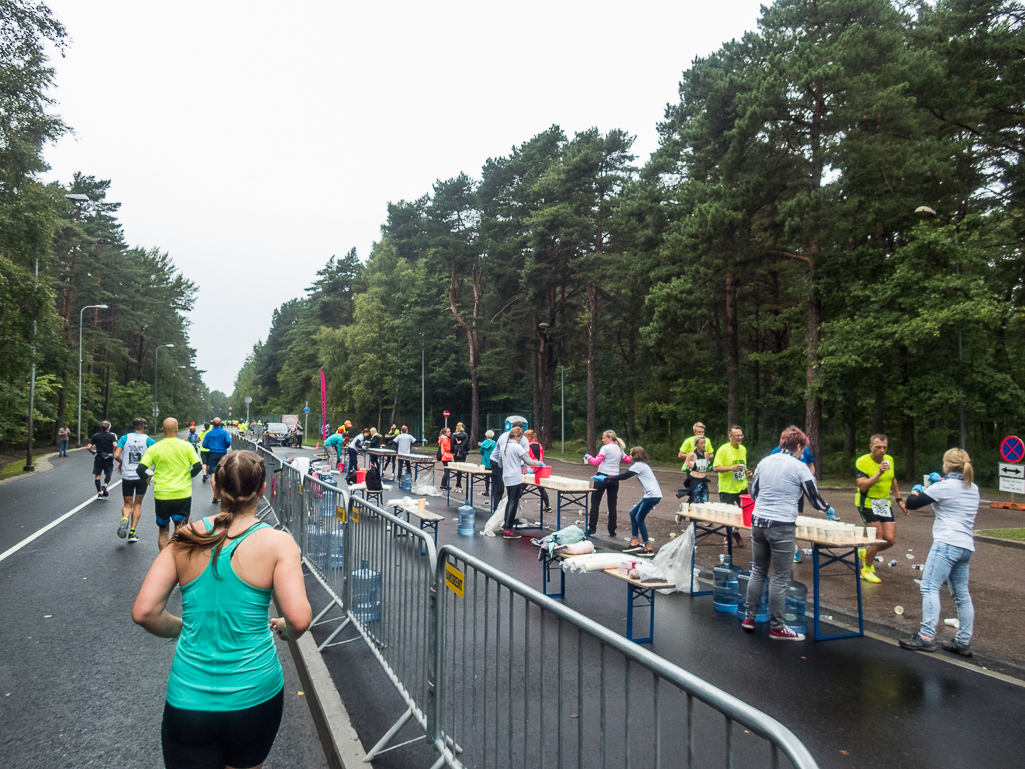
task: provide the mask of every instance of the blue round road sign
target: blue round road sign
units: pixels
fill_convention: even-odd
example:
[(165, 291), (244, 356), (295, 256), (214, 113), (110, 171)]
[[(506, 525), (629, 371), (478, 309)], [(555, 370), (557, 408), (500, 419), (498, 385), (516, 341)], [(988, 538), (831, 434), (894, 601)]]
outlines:
[(1003, 460), (1010, 463), (1016, 463), (1025, 458), (1025, 444), (1018, 436), (1008, 436), (1002, 442), (1000, 448), (1000, 454)]
[(310, 413), (310, 409), (309, 407), (305, 407), (303, 411), (307, 414)]

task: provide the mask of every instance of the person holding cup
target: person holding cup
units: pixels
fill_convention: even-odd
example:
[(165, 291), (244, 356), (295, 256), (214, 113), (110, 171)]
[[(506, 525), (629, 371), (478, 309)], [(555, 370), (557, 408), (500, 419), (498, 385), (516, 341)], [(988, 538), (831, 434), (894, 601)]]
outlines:
[(863, 520), (867, 526), (874, 527), (876, 540), (886, 540), (884, 545), (859, 548), (858, 553), (861, 563), (861, 580), (873, 583), (882, 582), (875, 572), (875, 555), (894, 546), (896, 539), (895, 521), (890, 502), (891, 489), (898, 505), (907, 516), (910, 510), (903, 503), (895, 476), (895, 466), (893, 457), (887, 454), (888, 440), (886, 435), (877, 434), (870, 437), (869, 453), (859, 458), (856, 463), (856, 504)]
[[(735, 425), (730, 428), (728, 443), (720, 447), (714, 458), (713, 472), (718, 473), (718, 487), (720, 502), (741, 507), (740, 495), (748, 489), (748, 482), (754, 474), (747, 467), (747, 447), (742, 445), (744, 435), (741, 427)], [(734, 529), (734, 534), (738, 547), (744, 543), (738, 530)]]

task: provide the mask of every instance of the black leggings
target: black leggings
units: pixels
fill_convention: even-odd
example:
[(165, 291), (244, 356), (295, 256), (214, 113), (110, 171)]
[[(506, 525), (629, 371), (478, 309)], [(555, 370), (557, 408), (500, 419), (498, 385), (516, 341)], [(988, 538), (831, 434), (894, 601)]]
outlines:
[(281, 722), (283, 706), (283, 690), (265, 702), (250, 708), (233, 711), (202, 711), (179, 709), (165, 702), (165, 706), (161, 731), (164, 761), (166, 769), (222, 769), (226, 766), (244, 768), (257, 766), (265, 761), (270, 751)]
[(594, 481), (595, 489), (592, 493), (588, 529), (590, 533), (595, 533), (597, 528), (599, 509), (603, 494), (607, 494), (608, 508), (608, 531), (610, 535), (615, 534), (617, 522), (617, 509), (619, 480), (606, 480), (604, 481)]
[(505, 530), (511, 530), (517, 516), (519, 502), (523, 492), (523, 484), (519, 483), (512, 486), (506, 486), (505, 491), (507, 502), (505, 521)]

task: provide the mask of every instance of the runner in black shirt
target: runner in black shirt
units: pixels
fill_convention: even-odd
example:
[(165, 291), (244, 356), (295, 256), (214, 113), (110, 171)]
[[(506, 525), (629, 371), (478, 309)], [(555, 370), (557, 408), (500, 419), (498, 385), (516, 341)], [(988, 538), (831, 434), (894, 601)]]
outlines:
[[(94, 478), (98, 499), (105, 500), (109, 497), (107, 486), (111, 479), (113, 471), (114, 457), (118, 436), (110, 431), (111, 424), (107, 421), (103, 421), (100, 426), (101, 430), (90, 439), (87, 450), (95, 456), (93, 468)], [(101, 484), (101, 475), (105, 476)]]

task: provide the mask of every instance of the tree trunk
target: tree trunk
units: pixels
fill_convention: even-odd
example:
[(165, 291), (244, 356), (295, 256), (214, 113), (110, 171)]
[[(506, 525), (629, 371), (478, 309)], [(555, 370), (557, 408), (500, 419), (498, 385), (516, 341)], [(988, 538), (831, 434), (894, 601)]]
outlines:
[(740, 402), (738, 316), (736, 278), (731, 266), (726, 276), (726, 341), (728, 397), (727, 431), (734, 425), (739, 423)]
[(587, 432), (586, 441), (587, 451), (592, 454), (597, 454), (596, 412), (596, 341), (598, 329), (598, 288), (595, 282), (589, 281), (587, 285), (587, 293), (589, 309), (588, 336), (587, 385)]
[(873, 413), (872, 434), (885, 434), (885, 429), (884, 415), (885, 411), (885, 383), (881, 373), (876, 373), (874, 380), (874, 392)]
[[(806, 375), (807, 392), (806, 399), (806, 430), (809, 440), (809, 446), (814, 456), (821, 457), (821, 418), (822, 406), (821, 399), (814, 389), (818, 375), (819, 355), (818, 351), (821, 335), (821, 302), (815, 282), (815, 267), (813, 264), (809, 281), (808, 308), (807, 352), (806, 359), (807, 366)], [(821, 478), (821, 461), (816, 466), (816, 476)]]

